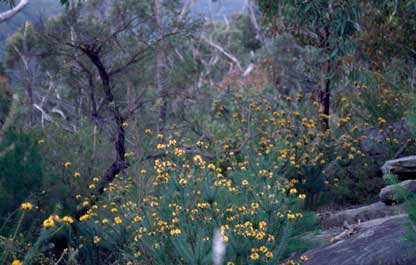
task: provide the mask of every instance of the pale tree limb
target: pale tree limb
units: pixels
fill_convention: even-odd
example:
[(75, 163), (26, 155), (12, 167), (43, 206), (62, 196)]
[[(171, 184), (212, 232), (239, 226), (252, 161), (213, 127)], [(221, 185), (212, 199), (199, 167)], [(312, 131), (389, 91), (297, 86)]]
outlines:
[(17, 5), (13, 8), (9, 10), (2, 13), (0, 13), (0, 23), (4, 22), (10, 19), (22, 10), (29, 2), (29, 0), (21, 0), (18, 5)]
[(239, 61), (235, 56), (228, 52), (218, 44), (210, 40), (206, 37), (205, 36), (201, 36), (201, 40), (202, 40), (211, 46), (216, 49), (228, 58), (238, 67), (240, 71), (243, 71), (242, 67)]
[(245, 0), (245, 5), (247, 9), (249, 14), (250, 20), (256, 32), (257, 37), (259, 41), (260, 41), (262, 46), (265, 44), (265, 39), (263, 35), (263, 33), (260, 26), (259, 25), (256, 18), (252, 4), (253, 3), (249, 0)]
[(198, 0), (188, 0), (183, 6), (183, 7), (179, 15), (178, 20), (181, 21), (182, 21), (192, 7), (197, 1)]

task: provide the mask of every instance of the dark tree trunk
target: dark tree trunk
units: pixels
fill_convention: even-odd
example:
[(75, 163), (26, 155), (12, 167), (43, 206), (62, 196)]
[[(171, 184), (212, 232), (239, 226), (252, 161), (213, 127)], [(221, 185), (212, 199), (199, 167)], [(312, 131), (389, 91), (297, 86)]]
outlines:
[(103, 192), (105, 187), (115, 179), (115, 176), (121, 172), (129, 166), (125, 158), (125, 131), (123, 125), (124, 120), (119, 110), (118, 105), (114, 101), (114, 96), (111, 90), (110, 81), (110, 77), (98, 54), (94, 50), (84, 49), (83, 48), (83, 52), (88, 56), (91, 61), (96, 67), (99, 73), (102, 84), (103, 89), (105, 96), (109, 109), (112, 114), (116, 124), (116, 132), (112, 140), (116, 154), (115, 159), (110, 167), (106, 171), (103, 176), (101, 181), (98, 186), (99, 193)]
[[(330, 78), (331, 68), (331, 63), (330, 59), (326, 59), (328, 60), (322, 65), (321, 70), (321, 78), (319, 94), (319, 113), (322, 114), (320, 126), (322, 131), (325, 132), (329, 129), (329, 125), (330, 103), (330, 90), (331, 82)], [(320, 37), (320, 48), (325, 52), (328, 48), (328, 40), (330, 35), (330, 31), (329, 27), (326, 27), (325, 30), (321, 31), (319, 35)]]
[(319, 113), (324, 115), (321, 118), (321, 130), (325, 132), (329, 129), (329, 125), (330, 103), (330, 80), (328, 76), (330, 73), (330, 62), (326, 63), (326, 68), (325, 66), (322, 73), (326, 75), (325, 77), (322, 77), (320, 90), (319, 95)]

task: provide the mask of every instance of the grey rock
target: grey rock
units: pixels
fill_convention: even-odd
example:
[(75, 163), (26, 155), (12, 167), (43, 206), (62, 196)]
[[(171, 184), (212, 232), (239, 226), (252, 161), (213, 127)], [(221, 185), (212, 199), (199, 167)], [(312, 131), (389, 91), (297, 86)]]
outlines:
[(400, 203), (404, 201), (407, 196), (411, 193), (416, 193), (416, 180), (406, 180), (396, 184), (387, 186), (382, 189), (379, 194), (380, 200), (386, 204), (389, 205)]
[(398, 159), (386, 161), (382, 168), (381, 168), (385, 178), (389, 176), (391, 174), (397, 175), (400, 181), (401, 181), (409, 179), (416, 179), (416, 155), (414, 156), (403, 157)]
[[(407, 232), (406, 226), (408, 223), (408, 219), (407, 215), (403, 214), (394, 216), (376, 219), (362, 223), (358, 227), (357, 232), (343, 239), (308, 251), (302, 254), (308, 257), (308, 261), (304, 265), (416, 265), (416, 244), (411, 242), (405, 241), (404, 238)], [(300, 254), (296, 259), (299, 261)]]
[[(389, 159), (388, 154), (390, 153), (390, 149), (389, 145), (385, 144), (385, 132), (380, 132), (379, 127), (374, 127), (366, 130), (362, 133), (368, 137), (361, 141), (361, 150), (368, 155), (368, 157), (373, 159), (376, 164), (380, 162), (379, 167), (387, 159)], [(401, 141), (412, 138), (411, 130), (411, 126), (407, 120), (402, 120), (391, 124), (391, 128), (384, 128), (388, 131)]]
[(361, 207), (342, 211), (329, 215), (325, 216), (321, 216), (320, 224), (322, 228), (326, 229), (336, 227), (342, 227), (345, 221), (349, 224), (353, 224), (359, 221), (364, 222), (369, 220), (400, 214), (405, 212), (400, 206), (388, 206), (381, 202), (377, 202), (370, 205), (365, 206)]

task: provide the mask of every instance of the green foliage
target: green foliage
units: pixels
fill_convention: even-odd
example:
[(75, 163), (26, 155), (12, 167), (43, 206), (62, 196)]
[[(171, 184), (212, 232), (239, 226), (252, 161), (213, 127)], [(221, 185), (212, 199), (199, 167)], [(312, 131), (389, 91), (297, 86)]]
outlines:
[(323, 0), (303, 1), (300, 0), (292, 1), (257, 0), (259, 6), (266, 18), (270, 19), (271, 28), (276, 21), (276, 19), (283, 18), (283, 24), (291, 30), (295, 31), (301, 36), (308, 36), (305, 33), (311, 32), (315, 34), (313, 42), (322, 48), (329, 48), (333, 54), (338, 53), (339, 41), (349, 39), (357, 29), (357, 21), (359, 17), (360, 7), (359, 2), (354, 0), (344, 1), (327, 1)]
[(10, 146), (9, 145), (14, 144), (14, 149), (6, 153), (4, 156), (0, 157), (0, 176), (1, 202), (0, 209), (1, 215), (3, 215), (18, 207), (19, 203), (23, 201), (30, 196), (30, 194), (38, 192), (42, 185), (43, 177), (40, 153), (36, 142), (34, 139), (33, 134), (25, 132), (20, 129), (14, 129), (7, 132), (0, 147)]
[[(296, 212), (301, 201), (296, 198), (297, 192), (289, 182), (280, 176), (273, 176), (271, 172), (276, 165), (276, 152), (255, 159), (255, 154), (243, 152), (237, 156), (231, 153), (214, 164), (210, 164), (199, 155), (191, 156), (186, 155), (183, 150), (177, 147), (175, 141), (172, 139), (168, 141), (160, 140), (158, 148), (168, 155), (154, 161), (154, 169), (143, 170), (141, 174), (153, 175), (152, 189), (142, 201), (135, 199), (132, 179), (122, 179), (110, 187), (108, 193), (110, 200), (101, 201), (97, 210), (93, 206), (84, 217), (88, 220), (80, 224), (84, 232), (89, 238), (85, 241), (88, 247), (99, 251), (88, 250), (85, 254), (102, 253), (104, 259), (105, 249), (112, 249), (116, 259), (151, 264), (179, 263), (183, 261), (188, 264), (207, 264), (212, 260), (213, 231), (220, 229), (227, 248), (225, 260), (241, 264), (254, 264), (256, 259), (252, 259), (253, 250), (269, 263), (280, 261), (286, 250), (287, 241), (292, 235), (292, 225), (302, 218), (302, 214)], [(207, 143), (200, 142), (201, 154), (206, 150)], [(90, 201), (90, 197), (80, 198), (81, 203)], [(97, 227), (97, 221), (105, 225)], [(242, 161), (243, 157), (248, 158), (247, 162)], [(96, 238), (95, 245), (87, 242), (93, 242)]]
[(407, 227), (407, 233), (405, 237), (408, 240), (414, 244), (416, 244), (416, 197), (413, 193), (408, 199), (406, 203), (407, 210), (408, 216), (410, 221)]
[[(409, 153), (416, 149), (407, 128), (398, 126), (408, 120), (416, 128), (416, 110), (410, 107), (415, 99), (414, 90), (414, 6), (411, 1), (299, 1), (257, 1), (263, 17), (263, 30), (273, 37), (261, 44), (250, 18), (245, 14), (233, 16), (227, 23), (194, 21), (191, 15), (177, 16), (183, 11), (181, 1), (160, 1), (162, 13), (157, 12), (156, 1), (80, 1), (63, 0), (65, 13), (38, 25), (34, 23), (15, 32), (5, 47), (5, 71), (0, 71), (0, 122), (4, 122), (9, 112), (12, 93), (22, 98), (17, 110), (19, 115), (1, 141), (0, 150), (13, 146), (0, 160), (0, 213), (3, 217), (0, 229), (1, 264), (9, 264), (14, 259), (37, 264), (55, 264), (60, 256), (65, 264), (207, 264), (212, 263), (214, 231), (220, 231), (219, 241), (226, 245), (225, 261), (237, 264), (275, 264), (318, 244), (313, 239), (318, 223), (312, 211), (325, 204), (340, 206), (375, 201), (383, 182), (377, 171), (385, 159)], [(125, 158), (129, 165), (113, 179), (104, 179), (109, 185), (102, 190), (103, 176), (114, 160), (116, 136), (119, 131), (125, 132)], [(94, 55), (98, 57), (108, 73), (114, 100), (106, 101)], [(322, 94), (315, 93), (317, 86), (323, 92), (330, 89), (331, 111), (323, 113), (319, 106)], [(116, 127), (112, 115), (117, 105), (124, 124)], [(32, 210), (16, 210), (25, 199), (35, 204)], [(408, 198), (410, 220), (415, 220), (413, 198)], [(39, 107), (52, 118), (41, 120)], [(160, 110), (166, 105), (166, 120), (160, 118)], [(330, 126), (324, 130), (318, 125), (327, 120)], [(35, 113), (28, 123), (28, 109)], [(33, 103), (25, 97), (33, 91)], [(48, 248), (49, 243), (57, 243), (54, 249)], [(387, 183), (392, 184), (396, 180), (388, 178)]]

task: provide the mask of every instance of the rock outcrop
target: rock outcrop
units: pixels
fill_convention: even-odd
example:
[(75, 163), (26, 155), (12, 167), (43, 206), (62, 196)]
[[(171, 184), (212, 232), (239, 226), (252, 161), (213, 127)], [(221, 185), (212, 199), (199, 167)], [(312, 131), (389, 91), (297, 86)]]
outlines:
[(321, 216), (320, 220), (320, 224), (322, 228), (327, 229), (337, 227), (342, 227), (346, 221), (349, 225), (350, 224), (358, 223), (358, 221), (364, 222), (370, 220), (395, 215), (401, 214), (405, 212), (403, 208), (399, 206), (389, 206), (381, 202), (377, 202), (370, 205), (360, 207), (341, 211), (330, 215), (325, 216)]
[(407, 230), (408, 220), (407, 215), (403, 214), (389, 217), (380, 218), (361, 223), (357, 225), (355, 231), (349, 236), (320, 247), (310, 250), (302, 254), (308, 257), (308, 261), (305, 262), (306, 265), (416, 265), (416, 244), (408, 241), (404, 240)]
[(416, 179), (416, 155), (414, 156), (410, 156), (388, 161), (382, 166), (382, 171), (384, 175), (384, 178), (388, 177), (391, 174), (396, 175), (400, 181), (411, 179)]
[(416, 193), (416, 180), (406, 180), (396, 184), (385, 187), (380, 191), (379, 196), (381, 201), (388, 205), (397, 204), (403, 202), (409, 194)]

